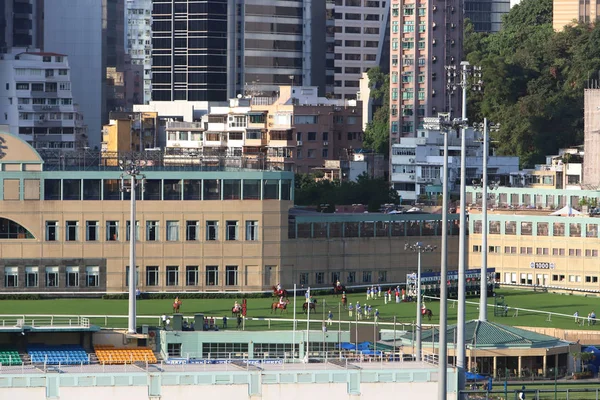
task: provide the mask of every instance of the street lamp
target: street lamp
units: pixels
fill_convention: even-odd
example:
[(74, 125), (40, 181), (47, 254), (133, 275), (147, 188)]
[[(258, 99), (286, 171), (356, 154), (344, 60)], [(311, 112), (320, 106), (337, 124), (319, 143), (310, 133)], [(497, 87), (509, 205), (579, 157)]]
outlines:
[[(456, 365), (458, 369), (458, 391), (463, 390), (465, 386), (465, 359), (466, 361), (465, 346), (466, 298), (466, 283), (465, 279), (466, 269), (466, 135), (466, 124), (462, 126), (461, 145), (460, 204), (459, 256), (458, 275), (458, 305), (457, 328), (457, 343), (460, 344), (457, 349)], [(480, 90), (482, 86), (481, 75), (481, 67), (471, 66), (468, 61), (462, 61), (460, 65), (460, 74), (457, 73), (458, 69), (453, 65), (447, 67), (447, 86), (450, 91), (459, 86), (462, 88), (462, 120), (467, 122), (467, 89)]]
[(421, 306), (422, 302), (421, 279), (421, 253), (426, 252), (434, 252), (438, 246), (424, 245), (421, 241), (413, 244), (406, 243), (404, 247), (405, 251), (412, 251), (418, 253), (417, 273), (416, 286), (417, 295), (416, 318), (416, 337), (415, 356), (416, 360), (421, 361), (422, 357), (422, 315)]
[[(140, 173), (141, 169), (145, 165), (145, 161), (134, 159), (124, 160), (119, 160), (119, 166), (124, 173), (121, 175), (123, 183), (121, 189), (124, 192), (130, 192), (130, 230), (129, 234), (130, 242), (129, 265), (129, 272), (128, 276), (129, 282), (129, 297), (128, 334), (136, 334), (136, 238), (136, 187), (143, 182), (145, 176)], [(130, 177), (130, 183), (126, 184), (124, 179), (126, 175)]]
[(439, 363), (439, 370), (438, 399), (443, 400), (447, 398), (447, 339), (446, 335), (447, 327), (447, 291), (448, 235), (448, 137), (450, 130), (458, 129), (467, 122), (460, 119), (451, 120), (450, 113), (445, 114), (438, 114), (438, 117), (428, 118), (424, 118), (424, 128), (432, 130), (440, 130), (444, 136), (443, 167), (442, 217), (441, 267), (440, 276), (440, 300), (439, 351), (438, 355)]
[[(479, 321), (487, 321), (487, 261), (488, 249), (487, 245), (488, 233), (488, 218), (487, 214), (488, 202), (488, 167), (489, 145), (488, 130), (497, 130), (500, 126), (496, 124), (488, 124), (487, 118), (484, 118), (483, 124), (474, 124), (474, 128), (479, 129), (483, 128), (483, 166), (481, 187), (482, 189), (482, 259), (480, 281), (480, 294), (479, 317)], [(494, 189), (498, 187), (498, 182), (493, 182), (489, 189)], [(476, 187), (479, 185), (473, 185)]]

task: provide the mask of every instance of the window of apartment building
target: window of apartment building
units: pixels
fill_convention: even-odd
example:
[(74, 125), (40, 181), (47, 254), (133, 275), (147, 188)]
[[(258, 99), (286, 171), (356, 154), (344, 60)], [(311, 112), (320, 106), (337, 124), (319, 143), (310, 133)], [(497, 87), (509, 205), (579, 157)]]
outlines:
[(399, 21), (392, 21), (392, 33), (398, 33), (399, 31)]
[(378, 282), (383, 283), (387, 282), (387, 271), (378, 271)]
[(16, 90), (29, 90), (29, 83), (16, 83)]
[(316, 158), (316, 150), (314, 149), (308, 149), (307, 152), (307, 158), (312, 159)]
[(482, 252), (482, 246), (480, 245), (473, 245), (473, 252), (478, 253)]
[(246, 116), (230, 116), (229, 119), (229, 127), (246, 127)]
[(354, 271), (351, 271), (347, 272), (347, 280), (346, 278), (347, 283), (351, 284), (352, 283), (356, 283), (356, 272)]
[[(126, 241), (129, 241), (130, 239), (131, 225), (131, 221), (127, 220), (129, 221), (126, 221)], [(139, 241), (140, 239), (140, 226), (139, 221), (136, 221), (135, 232), (135, 237), (136, 241)]]
[(67, 266), (65, 271), (66, 273), (66, 286), (69, 287), (78, 287), (79, 285), (79, 266)]
[(57, 241), (58, 239), (58, 221), (46, 221), (46, 241)]
[(402, 93), (402, 99), (405, 100), (411, 100), (415, 97), (414, 96), (413, 88), (406, 88)]
[(410, 16), (414, 15), (414, 5), (412, 4), (410, 5), (405, 5), (403, 9), (403, 14), (406, 16)]
[(219, 239), (218, 234), (218, 230), (219, 222), (217, 221), (206, 221), (206, 240), (209, 241), (218, 241)]
[(226, 221), (226, 240), (231, 241), (238, 240), (238, 221)]
[(254, 221), (252, 220), (250, 221), (246, 221), (246, 241), (257, 241), (258, 239), (258, 221)]
[(186, 221), (186, 241), (195, 241), (199, 240), (199, 226), (198, 221), (194, 220), (190, 220)]
[(205, 277), (205, 285), (208, 286), (218, 286), (218, 266), (206, 266)]
[(363, 271), (363, 277), (362, 282), (365, 283), (371, 283), (372, 281), (372, 271)]
[(42, 83), (32, 83), (31, 85), (31, 89), (32, 91), (36, 91), (43, 92), (44, 90), (44, 84)]
[(18, 267), (14, 266), (8, 266), (4, 268), (5, 276), (5, 287), (10, 288), (14, 288), (18, 287)]
[(225, 275), (225, 285), (228, 286), (237, 286), (238, 284), (238, 266), (226, 266)]
[(177, 266), (167, 266), (166, 269), (166, 286), (177, 286), (179, 282), (178, 277), (179, 279), (179, 267)]
[(395, 155), (416, 155), (416, 148), (414, 147), (398, 147), (394, 146), (392, 149), (392, 154)]
[(301, 159), (303, 158), (302, 154), (302, 150), (301, 149), (297, 149), (296, 152), (296, 157), (297, 159)]
[(39, 282), (38, 277), (39, 271), (39, 267), (35, 266), (26, 266), (25, 269), (25, 283), (26, 287), (38, 287)]
[(309, 273), (299, 273), (299, 284), (302, 285), (308, 285), (309, 283)]
[(46, 287), (58, 287), (59, 285), (59, 267), (57, 266), (52, 266), (50, 267), (46, 267)]
[(166, 224), (166, 240), (169, 241), (179, 241), (179, 221), (167, 221)]
[(328, 158), (328, 149), (322, 149), (322, 157), (324, 158)]
[(533, 254), (533, 248), (531, 247), (520, 247), (520, 254)]
[(315, 141), (316, 139), (316, 132), (308, 132), (307, 140), (310, 141)]
[(99, 267), (97, 266), (86, 266), (86, 286), (89, 287), (99, 287), (100, 282), (99, 279)]
[(318, 123), (318, 115), (294, 115), (294, 123), (295, 125), (304, 124), (314, 124)]
[(86, 221), (86, 241), (98, 241), (99, 239), (99, 225), (98, 221)]
[(598, 255), (598, 250), (596, 250), (586, 249), (585, 252), (586, 257), (597, 257)]
[(569, 275), (569, 282), (581, 282), (581, 276), (577, 275)]
[(65, 240), (68, 241), (77, 241), (78, 239), (78, 221), (66, 221)]
[(186, 266), (186, 286), (198, 286), (199, 281), (198, 280), (198, 273), (199, 271), (198, 266)]
[(159, 284), (159, 267), (157, 266), (147, 266), (146, 269), (146, 286), (158, 286)]
[(402, 43), (402, 49), (405, 50), (409, 50), (414, 48), (414, 41), (410, 40), (404, 40)]
[(392, 100), (397, 100), (398, 98), (398, 88), (392, 88)]
[(406, 33), (411, 33), (415, 31), (414, 21), (405, 21), (403, 27), (403, 32)]
[(325, 282), (325, 273), (323, 272), (316, 272), (315, 275), (315, 284), (324, 284)]
[(397, 4), (393, 4), (392, 7), (392, 16), (394, 17), (398, 17), (399, 15), (399, 5)]
[(109, 241), (118, 241), (119, 239), (119, 221), (113, 221), (106, 221), (106, 240)]
[(499, 246), (488, 246), (488, 252), (491, 253), (500, 253), (501, 251), (501, 247)]
[(158, 241), (159, 239), (159, 221), (146, 221), (146, 241)]

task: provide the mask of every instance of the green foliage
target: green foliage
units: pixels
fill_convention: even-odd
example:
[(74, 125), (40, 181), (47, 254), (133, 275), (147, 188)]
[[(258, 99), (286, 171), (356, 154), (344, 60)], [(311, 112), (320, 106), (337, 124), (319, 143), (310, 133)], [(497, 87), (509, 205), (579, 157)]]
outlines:
[(494, 34), (475, 33), (470, 23), (466, 23), (464, 48), (467, 60), (472, 64), (483, 66), (484, 93), (471, 97), (469, 107), (469, 120), (480, 121), (485, 117), (501, 125), (500, 131), (491, 134), (498, 143), (498, 149), (501, 154), (518, 155), (524, 168), (543, 161), (546, 154), (555, 154), (559, 148), (581, 144), (583, 140), (583, 90), (588, 79), (597, 77), (600, 66), (600, 26), (582, 25), (566, 28), (560, 32), (555, 32), (552, 27), (552, 0), (523, 0), (505, 16), (502, 30)]
[(368, 123), (364, 133), (363, 142), (363, 147), (388, 156), (389, 150), (389, 74), (384, 74), (378, 66), (369, 70), (367, 74), (369, 78), (369, 82), (371, 87), (371, 98), (378, 106), (374, 112), (372, 120)]
[(332, 182), (328, 180), (315, 181), (314, 176), (307, 174), (297, 174), (295, 180), (295, 202), (297, 205), (312, 206), (319, 206), (322, 204), (329, 204), (329, 211), (335, 210), (335, 205), (363, 204), (368, 206), (369, 211), (378, 211), (381, 204), (392, 203), (397, 204), (399, 199), (396, 192), (390, 188), (389, 183), (383, 179), (370, 179), (365, 175), (361, 175), (356, 182)]

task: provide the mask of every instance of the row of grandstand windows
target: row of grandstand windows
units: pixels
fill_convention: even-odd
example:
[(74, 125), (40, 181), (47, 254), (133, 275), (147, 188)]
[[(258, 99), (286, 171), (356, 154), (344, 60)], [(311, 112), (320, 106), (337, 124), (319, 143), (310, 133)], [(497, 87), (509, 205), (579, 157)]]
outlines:
[[(208, 265), (204, 267), (204, 272), (196, 265), (182, 267), (176, 266), (166, 266), (162, 274), (164, 278), (163, 286), (202, 286), (222, 286), (222, 282), (227, 286), (238, 286), (242, 283), (240, 278), (240, 268), (236, 265), (226, 265), (223, 271), (218, 265)], [(136, 267), (136, 286), (154, 287), (161, 286), (161, 271), (159, 266), (145, 266), (144, 279), (140, 281), (140, 267)], [(129, 284), (129, 266), (127, 265), (125, 279), (127, 287)], [(204, 280), (202, 283), (202, 276)]]
[[(17, 288), (21, 287), (34, 288), (44, 287), (49, 288), (70, 287), (75, 288), (84, 287), (95, 288), (100, 286), (100, 270), (98, 266), (87, 266), (83, 267), (77, 266), (67, 266), (62, 273), (59, 266), (45, 266), (41, 272), (39, 266), (25, 266), (23, 271), (20, 271), (18, 266), (6, 266), (4, 269), (4, 288)], [(84, 278), (83, 282), (80, 278)], [(24, 272), (24, 274), (19, 273)]]
[[(200, 220), (186, 220), (182, 236), (180, 221), (176, 220), (167, 220), (163, 239), (168, 242), (189, 241), (200, 241)], [(255, 220), (245, 220), (244, 238), (240, 232), (240, 222), (236, 220), (226, 220), (224, 228), (224, 240), (229, 241), (243, 240), (248, 241), (259, 241), (259, 223)], [(107, 220), (105, 224), (105, 241), (121, 241), (123, 237), (121, 223), (117, 220)], [(145, 241), (161, 241), (160, 220), (146, 220), (145, 225)], [(205, 225), (205, 241), (221, 241), (220, 221), (216, 220), (206, 220)], [(80, 241), (80, 230), (79, 221), (75, 220), (65, 221), (64, 242)], [(85, 224), (85, 242), (95, 242), (101, 240), (100, 227), (100, 222), (87, 220)], [(58, 221), (45, 221), (45, 240), (51, 242), (60, 241), (60, 225)], [(125, 241), (130, 241), (131, 222), (126, 220), (125, 235)], [(140, 221), (136, 221), (136, 240), (140, 240)]]
[[(537, 247), (535, 250), (535, 255), (550, 255), (550, 251), (553, 256), (567, 256), (567, 249), (563, 248), (553, 248)], [(534, 254), (534, 247), (504, 246), (504, 254), (511, 254), (532, 255)], [(599, 251), (595, 249), (586, 249), (582, 254), (582, 249), (576, 248), (568, 248), (568, 257), (581, 257), (583, 253), (587, 257), (598, 257)], [(494, 254), (502, 254), (502, 246), (488, 246), (488, 253)], [(473, 252), (477, 253), (482, 252), (482, 245), (473, 245)]]
[[(159, 179), (144, 179), (141, 183), (141, 190), (137, 189), (136, 196), (137, 200), (262, 200), (290, 200), (292, 188), (291, 180), (265, 179)], [(44, 179), (44, 200), (130, 200), (129, 180), (117, 179)]]
[[(490, 220), (488, 227), (488, 234), (495, 235), (515, 235), (519, 234), (523, 236), (530, 236), (535, 234), (537, 236), (547, 236), (562, 237), (566, 236), (575, 237), (582, 237), (583, 233), (587, 237), (598, 238), (598, 224), (584, 224), (577, 222), (563, 223), (565, 222), (556, 222), (552, 223), (544, 222), (538, 222), (534, 223), (529, 221), (505, 221), (503, 225), (501, 221)], [(478, 234), (482, 233), (482, 220), (474, 220), (473, 233)], [(582, 224), (585, 229), (585, 232), (582, 228)]]
[[(387, 271), (383, 270), (376, 271), (365, 270), (361, 272), (351, 271), (345, 272), (345, 282), (348, 284), (367, 283), (365, 284), (376, 283), (387, 283)], [(308, 285), (312, 284), (319, 285), (326, 285), (336, 281), (344, 282), (342, 272), (338, 271), (332, 271), (328, 278), (325, 272), (316, 272), (312, 273), (308, 272), (300, 272), (298, 278), (298, 283), (302, 285)]]
[[(288, 238), (330, 238), (353, 237), (391, 237), (414, 236), (441, 236), (442, 232), (441, 225), (441, 221), (434, 221), (418, 220), (414, 221), (406, 220), (397, 221), (327, 222), (315, 222), (309, 223), (290, 221), (288, 225)], [(448, 235), (457, 235), (459, 228), (456, 221), (451, 221), (448, 225)]]

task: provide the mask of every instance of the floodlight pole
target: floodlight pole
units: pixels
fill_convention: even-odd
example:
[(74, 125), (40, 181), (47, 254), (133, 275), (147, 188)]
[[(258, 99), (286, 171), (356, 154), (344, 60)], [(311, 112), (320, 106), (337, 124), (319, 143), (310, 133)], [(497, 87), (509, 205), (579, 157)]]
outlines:
[(128, 328), (128, 333), (132, 334), (136, 333), (136, 272), (136, 181), (135, 174), (130, 174), (131, 183), (131, 187), (130, 191), (131, 195), (130, 206), (130, 232), (129, 273), (129, 305)]
[(487, 200), (488, 194), (488, 127), (487, 118), (484, 118), (483, 135), (483, 168), (482, 191), (482, 260), (480, 280), (480, 294), (479, 317), (479, 321), (487, 321), (487, 261), (488, 249), (487, 245), (488, 237), (488, 217), (487, 212), (488, 204)]
[(138, 179), (141, 180), (145, 177), (140, 174), (140, 164), (138, 160), (129, 160), (125, 162), (120, 161), (120, 166), (126, 176), (128, 174), (130, 181), (130, 222), (129, 237), (130, 241), (129, 258), (129, 268), (128, 279), (129, 283), (128, 312), (128, 334), (133, 334), (137, 333), (136, 325), (136, 288), (137, 284), (136, 279), (136, 244), (137, 240), (136, 233), (137, 228), (136, 219), (136, 187), (139, 182)]

